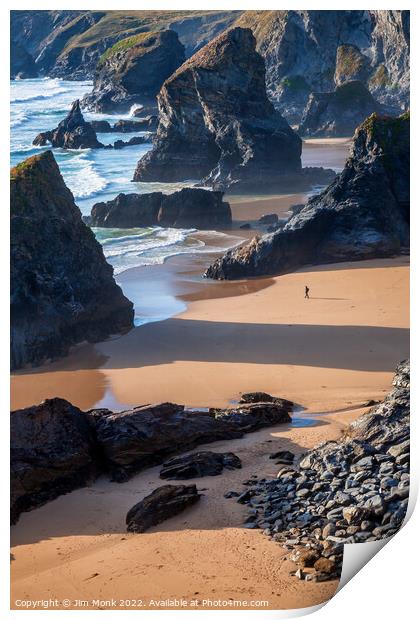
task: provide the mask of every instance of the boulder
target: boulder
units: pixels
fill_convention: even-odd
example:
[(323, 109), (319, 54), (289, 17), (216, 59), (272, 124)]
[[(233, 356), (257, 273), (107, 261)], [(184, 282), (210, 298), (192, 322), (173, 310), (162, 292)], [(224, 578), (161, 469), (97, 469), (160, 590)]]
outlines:
[(252, 276), (270, 275), (291, 272), (305, 264), (316, 264), (392, 256), (404, 251), (409, 242), (409, 113), (398, 117), (382, 117), (373, 114), (356, 130), (350, 155), (341, 174), (321, 193), (309, 199), (308, 203), (291, 216), (282, 229), (253, 239), (247, 244), (229, 251), (208, 268), (205, 275), (217, 279), (234, 279)]
[(92, 128), (93, 128), (96, 133), (111, 133), (113, 130), (113, 128), (108, 121), (104, 120), (93, 120), (89, 122)]
[(287, 175), (299, 176), (301, 169), (301, 140), (268, 100), (265, 88), (265, 70), (263, 58), (255, 51), (255, 39), (249, 29), (233, 28), (218, 36), (182, 65), (163, 85), (158, 96), (159, 123), (153, 149), (139, 161), (134, 176), (134, 181), (151, 181), (172, 182), (193, 179), (202, 179), (204, 183), (219, 188), (234, 186), (242, 189), (283, 187)]
[(250, 392), (248, 393), (243, 393), (239, 401), (239, 404), (262, 403), (274, 403), (279, 405), (283, 407), (288, 413), (292, 412), (294, 405), (292, 401), (282, 398), (276, 397), (264, 392)]
[(160, 523), (178, 514), (199, 501), (202, 495), (197, 492), (196, 485), (164, 485), (154, 490), (152, 493), (136, 504), (129, 510), (126, 517), (127, 532), (140, 533), (144, 532), (151, 527)]
[(85, 485), (94, 479), (98, 470), (96, 460), (94, 438), (86, 418), (80, 410), (63, 399), (55, 398), (43, 402), (39, 405), (11, 412), (10, 420), (11, 478), (11, 517), (12, 523), (16, 522), (21, 512), (32, 509), (63, 494)]
[(77, 99), (72, 105), (69, 113), (65, 119), (63, 119), (55, 129), (41, 133), (34, 139), (33, 144), (39, 146), (43, 146), (50, 143), (52, 147), (57, 147), (69, 149), (103, 148), (104, 145), (100, 143), (97, 139), (96, 133), (91, 124), (85, 121), (80, 109), (80, 103)]
[(118, 41), (106, 50), (98, 62), (95, 74), (92, 93), (85, 96), (82, 103), (84, 107), (99, 112), (127, 112), (134, 103), (153, 104), (155, 97), (163, 83), (185, 60), (184, 47), (179, 41), (177, 34), (171, 29), (154, 32), (142, 32)]
[(121, 140), (114, 141), (113, 148), (118, 150), (127, 146), (131, 146), (148, 143), (150, 140), (148, 137), (144, 136), (134, 136), (127, 141)]
[(138, 120), (130, 120), (122, 119), (116, 122), (113, 127), (113, 131), (126, 133), (144, 131), (154, 131), (157, 126), (157, 116), (149, 116)]
[(231, 453), (197, 452), (189, 455), (174, 457), (165, 462), (160, 472), (160, 478), (167, 479), (188, 479), (206, 476), (215, 476), (221, 474), (224, 468), (229, 469), (236, 469), (241, 468), (241, 461), (235, 454)]
[(352, 81), (339, 86), (332, 92), (320, 93), (312, 93), (309, 98), (308, 103), (304, 111), (298, 131), (301, 136), (316, 137), (343, 137), (352, 136), (356, 128), (369, 116), (373, 113), (382, 113), (382, 106), (376, 102), (365, 85), (359, 81)]
[(231, 210), (229, 204), (223, 201), (223, 192), (211, 191), (198, 188), (185, 188), (168, 195), (161, 192), (156, 192), (145, 194), (120, 194), (114, 199), (105, 203), (97, 203), (92, 207), (91, 216), (91, 222), (93, 226), (126, 228), (152, 226), (158, 226), (180, 228), (219, 229), (230, 228), (232, 221)]
[(66, 186), (51, 151), (46, 151), (24, 161), (11, 170), (11, 369), (20, 368), (28, 364), (37, 365), (48, 359), (66, 355), (71, 346), (84, 341), (93, 342), (103, 340), (112, 334), (128, 331), (133, 325), (134, 312), (132, 303), (126, 299), (113, 277), (113, 269), (106, 261), (101, 246), (90, 229), (84, 224), (71, 192)]

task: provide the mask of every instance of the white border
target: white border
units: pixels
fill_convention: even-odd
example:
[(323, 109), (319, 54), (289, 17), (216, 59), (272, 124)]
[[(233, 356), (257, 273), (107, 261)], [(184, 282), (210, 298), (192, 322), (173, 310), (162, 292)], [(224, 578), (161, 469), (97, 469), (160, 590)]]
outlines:
[[(420, 518), (418, 508), (403, 529), (361, 571), (359, 567), (373, 555), (369, 552), (363, 561), (357, 547), (365, 547), (364, 552), (368, 551), (365, 545), (353, 545), (351, 551), (346, 549), (345, 572), (348, 558), (352, 566), (349, 571), (358, 573), (351, 579), (351, 585), (341, 589), (328, 604), (302, 610), (280, 611), (188, 611), (189, 617), (196, 612), (200, 617), (235, 618), (283, 618), (316, 612), (314, 618), (326, 620), (354, 620), (355, 616), (385, 620), (399, 618), (410, 620), (418, 610), (416, 595), (419, 570), (415, 548), (419, 546)], [(10, 129), (9, 120), (9, 10), (47, 9), (52, 10), (75, 8), (86, 9), (118, 9), (115, 1), (90, 1), (85, 4), (65, 2), (21, 1), (7, 1), (1, 11), (2, 71), (2, 89), (0, 121), (3, 127), (3, 148), (1, 152), (2, 196), (1, 204), (2, 218), (0, 230), (0, 262), (3, 281), (1, 291), (7, 291), (9, 278), (9, 255), (8, 246), (9, 232), (7, 211), (9, 199), (9, 159), (8, 138)], [(44, 619), (45, 611), (9, 611), (9, 521), (7, 503), (9, 461), (8, 457), (9, 363), (7, 352), (9, 348), (8, 313), (8, 295), (3, 294), (1, 308), (1, 384), (0, 395), (3, 420), (1, 431), (1, 471), (5, 479), (2, 488), (3, 506), (0, 514), (1, 524), (2, 578), (0, 582), (0, 608), (5, 619), (27, 613)], [(420, 201), (417, 183), (419, 136), (418, 105), (418, 68), (419, 34), (416, 4), (412, 1), (404, 2), (403, 6), (386, 1), (369, 3), (369, 9), (411, 9), (411, 57), (415, 68), (411, 75), (411, 99), (416, 103), (411, 121), (412, 133), (412, 195), (412, 308), (419, 308), (417, 278), (418, 252), (415, 238), (418, 234)], [(150, 10), (182, 10), (195, 9), (230, 10), (237, 9), (260, 10), (300, 9), (334, 10), (338, 8), (335, 2), (261, 2), (234, 2), (227, 0), (223, 2), (194, 1), (174, 2), (153, 2), (146, 0), (142, 2), (126, 1), (123, 9)], [(412, 435), (412, 477), (410, 499), (411, 511), (417, 494), (420, 455), (419, 442), (419, 421), (420, 411), (417, 384), (417, 350), (419, 331), (415, 322), (412, 326), (412, 344), (411, 365), (413, 382), (411, 431)], [(185, 619), (185, 611), (141, 611), (141, 618), (166, 618), (169, 613), (171, 620)], [(88, 618), (95, 614), (104, 615), (99, 611), (51, 611), (47, 612), (49, 618), (76, 617), (87, 614)], [(339, 9), (366, 9), (366, 2), (354, 2)], [(116, 617), (116, 612), (108, 611), (105, 617)], [(123, 613), (137, 613), (118, 611), (118, 618)], [(347, 577), (343, 572), (342, 584)]]

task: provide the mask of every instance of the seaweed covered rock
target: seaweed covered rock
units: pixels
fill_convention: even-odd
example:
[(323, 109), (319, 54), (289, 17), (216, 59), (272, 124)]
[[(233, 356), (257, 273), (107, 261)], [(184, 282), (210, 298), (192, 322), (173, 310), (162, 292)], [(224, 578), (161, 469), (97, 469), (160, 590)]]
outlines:
[(396, 255), (409, 244), (409, 145), (410, 123), (408, 113), (397, 118), (372, 115), (357, 129), (353, 141), (352, 149), (343, 171), (332, 184), (321, 193), (309, 199), (308, 203), (294, 214), (281, 230), (255, 238), (246, 245), (228, 252), (207, 269), (205, 276), (220, 279), (231, 279), (263, 275), (287, 273), (303, 265), (355, 260)]
[(233, 186), (243, 188), (280, 187), (288, 175), (299, 175), (301, 171), (301, 140), (268, 100), (265, 88), (265, 70), (263, 58), (255, 51), (255, 39), (250, 30), (236, 27), (221, 34), (184, 63), (164, 84), (158, 96), (159, 124), (153, 147), (138, 163), (134, 176), (134, 181), (177, 181), (189, 179), (203, 179), (204, 183), (219, 188)]
[(312, 93), (309, 98), (308, 103), (303, 113), (301, 124), (298, 131), (301, 136), (324, 137), (330, 137), (351, 136), (362, 121), (373, 113), (381, 112), (382, 106), (376, 102), (364, 84), (359, 81), (351, 81), (337, 87), (333, 92), (319, 93)]
[(74, 489), (85, 485), (95, 478), (98, 470), (95, 455), (94, 439), (85, 415), (79, 409), (63, 399), (53, 398), (35, 406), (11, 412), (10, 421), (11, 456), (11, 519), (13, 523), (17, 521), (20, 513), (38, 506)]
[(105, 260), (102, 249), (89, 228), (84, 224), (71, 192), (66, 186), (51, 151), (47, 151), (29, 158), (11, 170), (11, 361), (13, 370), (29, 364), (37, 365), (45, 360), (66, 354), (70, 346), (83, 341), (97, 341), (116, 333), (129, 330), (133, 324), (133, 304), (125, 298), (113, 277), (113, 269)]
[(134, 103), (153, 103), (155, 97), (163, 83), (185, 60), (184, 47), (179, 41), (177, 33), (169, 29), (156, 32), (143, 32), (119, 41), (105, 51), (98, 63), (94, 79), (93, 92), (84, 97), (82, 106), (95, 111), (103, 112), (128, 111)]
[(196, 188), (186, 188), (168, 195), (158, 192), (146, 194), (120, 194), (114, 199), (105, 203), (96, 203), (92, 208), (90, 222), (92, 226), (130, 228), (134, 227), (157, 226), (180, 228), (218, 229), (230, 227), (232, 222), (231, 210), (229, 204), (223, 201), (223, 193)]
[(41, 133), (34, 139), (33, 144), (39, 146), (43, 146), (50, 143), (52, 147), (58, 147), (70, 149), (102, 148), (105, 146), (97, 140), (96, 132), (90, 123), (86, 122), (81, 111), (79, 100), (75, 100), (72, 105), (69, 113), (65, 119), (63, 119), (55, 129)]

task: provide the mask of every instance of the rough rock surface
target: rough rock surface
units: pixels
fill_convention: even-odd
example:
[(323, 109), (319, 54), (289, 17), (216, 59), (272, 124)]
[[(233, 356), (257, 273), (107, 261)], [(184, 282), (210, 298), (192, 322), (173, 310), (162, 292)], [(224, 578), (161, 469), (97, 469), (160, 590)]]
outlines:
[(235, 23), (240, 26), (251, 28), (257, 40), (257, 51), (265, 58), (267, 90), (270, 98), (289, 122), (299, 123), (310, 93), (330, 92), (345, 81), (356, 79), (362, 80), (379, 102), (402, 109), (408, 107), (409, 97), (409, 60), (410, 52), (409, 11), (393, 10), (366, 11), (360, 10), (334, 10), (330, 11), (316, 10), (246, 11)]
[(296, 211), (281, 230), (255, 238), (248, 244), (228, 252), (207, 269), (205, 276), (220, 279), (230, 279), (290, 272), (305, 264), (315, 264), (391, 256), (399, 253), (409, 242), (409, 115), (405, 114), (398, 118), (371, 116), (356, 131), (350, 156), (343, 171), (331, 185), (320, 194), (310, 199), (304, 207)]
[(119, 413), (113, 413), (107, 410), (93, 412), (97, 440), (100, 445), (105, 464), (113, 480), (124, 481), (139, 470), (162, 462), (171, 455), (192, 449), (197, 445), (214, 441), (239, 438), (245, 433), (264, 427), (291, 421), (287, 408), (275, 403), (259, 403), (239, 405), (232, 409), (214, 410), (210, 409), (209, 412), (185, 410), (184, 406), (170, 403), (156, 405), (148, 405)]
[(36, 78), (38, 75), (38, 71), (33, 58), (21, 44), (15, 41), (11, 41), (10, 68), (10, 75), (11, 79), (16, 79), (14, 78), (23, 79)]
[(221, 474), (224, 468), (229, 469), (236, 469), (241, 468), (241, 460), (234, 453), (217, 453), (209, 452), (198, 452), (182, 456), (173, 457), (164, 463), (159, 475), (163, 479), (177, 479), (182, 480), (207, 476), (215, 476)]
[(138, 163), (134, 176), (134, 181), (177, 181), (189, 179), (204, 179), (205, 183), (216, 187), (239, 186), (247, 189), (281, 185), (285, 175), (299, 175), (301, 168), (301, 141), (268, 100), (265, 89), (265, 72), (263, 59), (255, 50), (255, 39), (249, 29), (235, 28), (220, 35), (181, 66), (164, 84), (158, 96), (159, 124), (153, 147)]
[(72, 490), (85, 485), (97, 475), (97, 467), (94, 456), (94, 443), (87, 419), (80, 410), (64, 400), (56, 398), (45, 401), (40, 405), (12, 412), (10, 419), (11, 453), (11, 521), (15, 522), (22, 511), (29, 510)]
[(359, 81), (351, 81), (337, 87), (334, 92), (322, 93), (312, 93), (309, 98), (308, 103), (303, 113), (302, 119), (298, 132), (301, 136), (316, 137), (343, 137), (352, 136), (356, 128), (369, 116), (373, 113), (378, 113), (382, 112), (382, 106), (376, 102), (365, 85)]
[(142, 500), (133, 506), (128, 512), (126, 517), (127, 531), (135, 533), (142, 533), (154, 525), (161, 523), (169, 518), (178, 514), (199, 501), (201, 496), (197, 491), (196, 485), (164, 485), (156, 489)]
[(80, 104), (79, 100), (75, 100), (67, 117), (61, 121), (55, 129), (45, 132), (40, 133), (33, 141), (33, 145), (43, 146), (50, 143), (52, 147), (58, 147), (72, 149), (101, 148), (105, 147), (97, 139), (96, 133), (90, 123), (86, 122), (80, 109)]
[(185, 188), (169, 195), (158, 192), (146, 194), (120, 194), (114, 199), (105, 203), (96, 203), (92, 208), (90, 221), (92, 226), (129, 228), (159, 225), (165, 227), (211, 229), (230, 228), (232, 221), (231, 210), (229, 204), (223, 201), (223, 193), (194, 188)]
[(105, 260), (102, 249), (89, 228), (84, 224), (71, 192), (66, 186), (51, 151), (47, 151), (29, 158), (11, 170), (11, 361), (13, 370), (28, 364), (37, 365), (46, 359), (67, 354), (70, 346), (85, 340), (94, 341), (103, 339), (112, 334), (132, 328), (134, 314), (132, 303), (126, 299), (115, 282), (112, 268)]
[(99, 61), (95, 75), (92, 93), (84, 97), (82, 105), (92, 110), (101, 112), (128, 111), (134, 103), (151, 103), (165, 80), (182, 64), (185, 59), (184, 49), (175, 32), (171, 30), (164, 30), (159, 32), (149, 32), (141, 33), (120, 41), (106, 51)]
[(287, 465), (281, 468), (276, 479), (255, 481), (248, 491), (248, 496), (239, 503), (247, 503), (251, 510), (244, 526), (263, 529), (265, 534), (293, 552), (290, 557), (299, 568), (295, 575), (304, 580), (324, 581), (340, 575), (344, 544), (378, 540), (395, 534), (401, 526), (407, 510), (409, 491), (409, 458), (410, 372), (409, 361), (404, 361), (397, 367), (392, 389), (383, 402), (369, 411), (351, 424), (346, 435), (342, 439), (321, 444), (303, 456), (296, 468)]

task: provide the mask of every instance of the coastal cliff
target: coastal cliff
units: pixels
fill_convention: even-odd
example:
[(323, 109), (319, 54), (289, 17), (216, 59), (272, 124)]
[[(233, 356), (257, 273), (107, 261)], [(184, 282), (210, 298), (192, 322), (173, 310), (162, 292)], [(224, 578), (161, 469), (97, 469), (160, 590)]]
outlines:
[(236, 279), (245, 277), (287, 273), (303, 265), (392, 256), (398, 254), (409, 242), (409, 113), (397, 118), (379, 116), (373, 114), (356, 130), (350, 156), (342, 173), (320, 194), (310, 199), (307, 204), (291, 217), (281, 230), (255, 238), (248, 244), (228, 252), (207, 269), (205, 276), (217, 279)]
[(268, 100), (265, 89), (265, 72), (263, 59), (255, 50), (255, 39), (249, 29), (234, 28), (216, 38), (180, 67), (164, 84), (158, 96), (159, 124), (153, 147), (138, 163), (134, 176), (134, 181), (176, 181), (190, 179), (200, 179), (216, 188), (234, 185), (242, 187), (280, 186), (286, 174), (299, 174), (301, 170), (301, 141)]
[(65, 355), (71, 346), (80, 342), (101, 340), (112, 334), (129, 330), (132, 326), (134, 314), (132, 303), (126, 299), (114, 280), (112, 267), (106, 263), (101, 247), (88, 227), (84, 224), (71, 192), (66, 186), (50, 150), (29, 158), (11, 170), (11, 368), (18, 369), (28, 364), (37, 365), (48, 359)]

